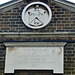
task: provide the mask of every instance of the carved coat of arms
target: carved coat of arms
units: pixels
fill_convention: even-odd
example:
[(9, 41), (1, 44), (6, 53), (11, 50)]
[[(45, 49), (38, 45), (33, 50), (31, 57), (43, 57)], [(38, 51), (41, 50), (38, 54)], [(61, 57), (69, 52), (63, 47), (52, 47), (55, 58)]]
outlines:
[(40, 26), (44, 24), (44, 20), (46, 11), (44, 10), (40, 10), (39, 5), (36, 5), (33, 11), (28, 11), (28, 14), (29, 18), (28, 16), (29, 21), (29, 25), (37, 27), (38, 26)]
[(45, 26), (50, 22), (52, 14), (51, 15), (51, 11), (49, 7), (49, 6), (44, 3), (40, 2), (34, 2), (24, 8), (23, 12), (22, 13), (22, 19), (25, 25), (29, 27), (34, 29), (38, 29), (44, 27)]

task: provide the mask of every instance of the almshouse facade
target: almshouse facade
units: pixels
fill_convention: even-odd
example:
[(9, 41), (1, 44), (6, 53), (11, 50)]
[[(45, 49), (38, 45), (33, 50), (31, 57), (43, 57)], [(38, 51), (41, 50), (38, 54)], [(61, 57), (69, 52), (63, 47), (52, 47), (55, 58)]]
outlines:
[[(65, 43), (64, 48), (64, 60), (63, 58), (64, 62), (63, 66), (64, 68), (64, 73), (62, 74), (67, 75), (75, 75), (75, 8), (74, 4), (69, 3), (64, 1), (54, 0), (55, 1), (50, 0), (46, 1), (47, 4), (50, 8), (52, 13), (52, 17), (50, 22), (49, 23), (49, 24), (42, 28), (38, 29), (33, 29), (28, 27), (23, 23), (22, 18), (22, 12), (23, 10), (26, 6), (27, 5), (32, 2), (34, 2), (34, 0), (33, 1), (29, 1), (25, 2), (21, 0), (17, 0), (19, 1), (15, 1), (8, 3), (10, 4), (6, 4), (0, 7), (0, 75), (4, 75), (5, 63), (6, 56), (7, 52), (6, 53), (8, 43), (10, 44), (14, 43), (13, 42), (18, 44), (27, 43), (27, 42), (29, 43), (33, 42), (32, 43), (44, 42), (43, 43), (47, 42), (45, 43), (57, 43), (59, 46), (60, 44), (58, 44), (63, 42)], [(24, 74), (24, 71), (16, 71), (15, 74), (18, 75), (31, 75), (29, 74), (41, 75), (39, 74), (49, 75), (51, 72), (51, 75), (53, 75), (51, 71), (50, 73), (48, 70), (47, 74), (45, 71), (41, 73), (42, 72), (37, 73), (39, 72), (32, 71), (30, 74), (30, 71), (26, 71)], [(56, 57), (57, 61), (59, 60)], [(12, 60), (14, 60), (13, 58)]]

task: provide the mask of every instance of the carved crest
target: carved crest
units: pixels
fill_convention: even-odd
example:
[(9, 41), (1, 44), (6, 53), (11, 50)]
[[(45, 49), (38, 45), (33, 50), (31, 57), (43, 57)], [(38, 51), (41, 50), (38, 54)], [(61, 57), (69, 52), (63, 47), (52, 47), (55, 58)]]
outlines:
[(46, 11), (44, 10), (40, 10), (39, 5), (36, 5), (33, 11), (29, 11), (28, 13), (29, 17), (28, 16), (29, 21), (29, 25), (34, 26), (35, 27), (40, 26), (44, 24), (44, 20)]

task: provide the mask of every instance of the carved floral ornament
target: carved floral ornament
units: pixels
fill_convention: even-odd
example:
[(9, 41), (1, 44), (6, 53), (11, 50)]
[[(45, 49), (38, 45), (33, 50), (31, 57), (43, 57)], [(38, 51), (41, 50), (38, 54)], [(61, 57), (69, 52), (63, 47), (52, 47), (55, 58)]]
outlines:
[(42, 2), (35, 2), (28, 4), (24, 9), (22, 13), (22, 19), (25, 25), (29, 27), (29, 28), (36, 29), (42, 28), (48, 24), (50, 22), (52, 15), (50, 7), (46, 4)]

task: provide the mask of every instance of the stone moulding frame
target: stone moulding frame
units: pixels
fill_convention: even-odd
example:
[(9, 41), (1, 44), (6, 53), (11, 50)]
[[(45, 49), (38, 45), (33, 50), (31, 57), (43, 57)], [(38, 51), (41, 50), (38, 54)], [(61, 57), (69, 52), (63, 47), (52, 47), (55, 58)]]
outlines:
[[(23, 9), (23, 12), (22, 12), (22, 20), (26, 26), (28, 26), (29, 28), (32, 28), (32, 29), (39, 29), (39, 28), (43, 28), (45, 26), (48, 25), (52, 17), (52, 13), (50, 7), (46, 4), (42, 2), (33, 2), (29, 4)], [(26, 12), (28, 12), (29, 11), (29, 9), (31, 6), (34, 6), (34, 5), (41, 5), (40, 7), (42, 6), (46, 8), (45, 12), (47, 10), (47, 12), (48, 14), (46, 14), (48, 17), (47, 17), (47, 20), (46, 20), (47, 22), (44, 23), (43, 21), (43, 25), (40, 26), (32, 26), (27, 21), (30, 21), (28, 20), (28, 16), (27, 15)], [(35, 15), (38, 15), (35, 13), (35, 15), (32, 16), (35, 17)], [(41, 12), (43, 14), (44, 12)], [(30, 8), (33, 9), (33, 8)], [(40, 13), (40, 10), (39, 13)], [(26, 16), (26, 18), (25, 17)], [(39, 17), (41, 19), (41, 18)], [(35, 8), (35, 7), (34, 7)], [(42, 9), (41, 9), (42, 10)], [(44, 10), (44, 9), (43, 9)], [(35, 11), (34, 11), (35, 12)], [(44, 14), (45, 15), (45, 14)], [(40, 15), (39, 15), (40, 16)], [(42, 15), (43, 16), (43, 15)]]

